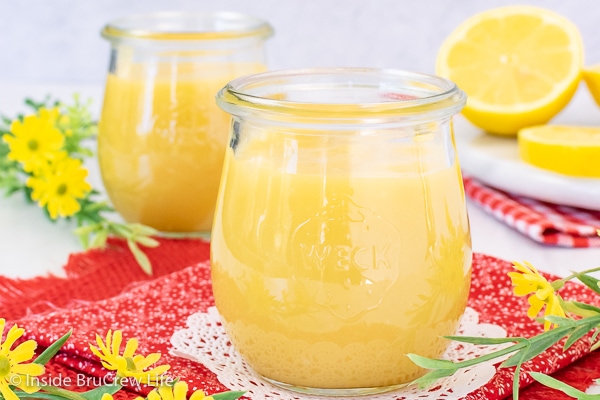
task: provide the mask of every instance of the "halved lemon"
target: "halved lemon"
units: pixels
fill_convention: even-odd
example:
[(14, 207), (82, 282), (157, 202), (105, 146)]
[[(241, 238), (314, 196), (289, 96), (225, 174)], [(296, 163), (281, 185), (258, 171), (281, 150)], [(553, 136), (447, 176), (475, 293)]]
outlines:
[(595, 102), (600, 106), (600, 65), (596, 65), (588, 68), (584, 68), (583, 73), (583, 78)]
[(514, 135), (523, 127), (544, 124), (565, 107), (575, 92), (580, 81), (583, 64), (583, 47), (580, 34), (576, 26), (564, 17), (546, 9), (529, 6), (510, 6), (489, 10), (473, 16), (457, 27), (443, 43), (438, 53), (436, 65), (437, 74), (454, 81), (469, 97), (463, 115), (475, 125), (491, 133)]
[(519, 156), (525, 162), (543, 169), (574, 177), (583, 177), (600, 178), (600, 127), (588, 127), (553, 125), (542, 125), (521, 129), (518, 133)]

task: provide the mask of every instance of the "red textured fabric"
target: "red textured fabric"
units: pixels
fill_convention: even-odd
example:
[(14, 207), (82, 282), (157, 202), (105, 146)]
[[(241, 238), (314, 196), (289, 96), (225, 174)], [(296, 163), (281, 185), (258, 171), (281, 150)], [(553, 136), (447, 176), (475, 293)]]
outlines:
[[(199, 388), (211, 393), (226, 390), (213, 373), (200, 364), (169, 354), (169, 338), (175, 330), (185, 327), (185, 320), (190, 314), (200, 311), (204, 312), (213, 305), (209, 263), (204, 262), (140, 284), (115, 297), (88, 304), (70, 304), (70, 309), (38, 316), (30, 315), (17, 322), (25, 328), (27, 337), (35, 340), (42, 346), (47, 346), (59, 337), (71, 326), (75, 329), (69, 345), (56, 360), (67, 367), (90, 376), (103, 376), (105, 373), (87, 347), (97, 333), (103, 334), (110, 329), (122, 329), (125, 338), (138, 337), (140, 341), (139, 353), (161, 352), (163, 356), (161, 363), (171, 364), (173, 374), (190, 383), (190, 389)], [(509, 262), (478, 254), (474, 256), (472, 288), (468, 304), (479, 313), (480, 321), (503, 326), (510, 336), (531, 336), (541, 332), (541, 326), (531, 321), (525, 314), (528, 307), (526, 299), (513, 296), (509, 277), (505, 274), (513, 268)], [(556, 345), (540, 357), (524, 366), (523, 370), (552, 373), (572, 363), (589, 352), (589, 343), (581, 340), (565, 353)], [(466, 399), (501, 399), (511, 394), (512, 369), (500, 369), (496, 375), (488, 384), (469, 395)], [(561, 292), (567, 298), (575, 298), (583, 302), (597, 303), (596, 295), (580, 285), (568, 284)], [(524, 374), (520, 380), (523, 387), (531, 383), (531, 379)]]
[[(213, 306), (209, 263), (209, 244), (199, 240), (179, 241), (161, 240), (161, 246), (148, 251), (157, 275), (149, 278), (140, 271), (123, 242), (114, 239), (106, 251), (94, 251), (73, 255), (66, 267), (68, 278), (44, 278), (65, 290), (62, 295), (55, 289), (41, 289), (32, 281), (12, 281), (5, 279), (17, 293), (23, 293), (26, 297), (13, 296), (11, 301), (2, 300), (2, 315), (7, 310), (25, 315), (16, 322), (26, 329), (26, 336), (36, 340), (42, 348), (47, 346), (72, 327), (74, 332), (66, 347), (49, 365), (49, 374), (56, 376), (69, 376), (75, 382), (78, 376), (103, 377), (106, 373), (88, 349), (89, 343), (94, 341), (96, 333), (104, 334), (109, 329), (122, 329), (125, 338), (136, 337), (140, 340), (139, 353), (162, 352), (161, 362), (172, 365), (171, 374), (189, 382), (191, 390), (204, 389), (208, 394), (226, 390), (213, 373), (200, 364), (168, 354), (170, 337), (175, 330), (185, 327), (186, 316)], [(526, 317), (527, 299), (513, 296), (507, 272), (512, 270), (511, 263), (476, 253), (473, 265), (473, 281), (468, 305), (479, 313), (480, 322), (503, 326), (510, 336), (531, 336), (541, 332), (542, 327)], [(600, 358), (596, 352), (588, 355), (589, 345), (582, 340), (565, 353), (558, 347), (554, 347), (524, 367), (525, 371), (533, 370), (549, 373), (584, 391), (600, 373)], [(469, 395), (466, 399), (500, 399), (511, 395), (512, 369), (501, 369), (488, 384)], [(565, 399), (557, 392), (537, 384), (526, 387), (532, 381), (523, 374), (521, 380), (523, 399)], [(567, 298), (597, 304), (597, 296), (579, 284), (569, 284), (560, 291)], [(38, 305), (52, 303), (53, 307), (41, 307), (43, 314), (34, 314), (26, 303), (34, 298)], [(136, 387), (118, 393), (118, 399), (131, 398), (139, 394)], [(92, 282), (94, 289), (92, 294), (83, 281)], [(20, 285), (29, 289), (22, 291)], [(19, 308), (14, 302), (22, 303)]]
[(11, 279), (0, 276), (0, 304), (1, 316), (8, 320), (18, 319), (30, 314), (38, 314), (66, 307), (70, 303), (82, 303), (100, 300), (114, 296), (138, 283), (154, 279), (197, 263), (209, 259), (210, 246), (208, 242), (196, 239), (159, 239), (160, 245), (155, 248), (143, 248), (153, 265), (153, 275), (149, 276), (140, 269), (128, 248), (125, 241), (117, 239), (109, 239), (106, 249), (96, 249), (71, 255), (64, 269), (66, 277), (48, 276), (25, 280)]
[(467, 196), (489, 213), (506, 224), (534, 240), (543, 244), (577, 248), (600, 247), (600, 237), (597, 232), (600, 228), (600, 211), (589, 210), (549, 203), (505, 192), (485, 185), (473, 178), (464, 177), (465, 192)]
[[(564, 368), (553, 374), (553, 377), (561, 381), (565, 382), (578, 389), (585, 392), (600, 376), (600, 357), (596, 351), (584, 357), (566, 368)], [(520, 397), (525, 400), (571, 400), (572, 397), (554, 389), (549, 388), (537, 382), (535, 382), (528, 387), (520, 391)]]

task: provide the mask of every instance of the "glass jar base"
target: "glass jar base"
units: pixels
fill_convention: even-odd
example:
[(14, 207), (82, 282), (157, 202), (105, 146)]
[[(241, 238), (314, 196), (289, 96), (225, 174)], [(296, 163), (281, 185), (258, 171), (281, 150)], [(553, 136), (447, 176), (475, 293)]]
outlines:
[(261, 378), (278, 387), (295, 392), (308, 395), (335, 397), (342, 397), (365, 396), (389, 392), (406, 386), (408, 384), (400, 384), (389, 386), (376, 387), (358, 388), (315, 388), (291, 385), (264, 377)]

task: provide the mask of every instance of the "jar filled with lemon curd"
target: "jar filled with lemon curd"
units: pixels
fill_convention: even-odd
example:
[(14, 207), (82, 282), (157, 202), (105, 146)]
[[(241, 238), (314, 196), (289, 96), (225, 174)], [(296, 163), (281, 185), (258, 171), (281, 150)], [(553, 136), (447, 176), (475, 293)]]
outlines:
[(114, 207), (127, 222), (139, 222), (165, 232), (210, 232), (224, 155), (228, 138), (229, 115), (215, 106), (215, 95), (226, 83), (237, 77), (266, 70), (264, 43), (272, 34), (271, 26), (261, 19), (235, 13), (189, 13), (172, 12), (133, 16), (109, 22), (101, 32), (111, 45), (111, 53), (103, 106), (99, 122), (98, 155), (102, 179), (108, 195)]
[(236, 79), (223, 88), (217, 96), (218, 105), (233, 116), (211, 239), (212, 280), (216, 305), (233, 346), (255, 371), (270, 382), (292, 390), (321, 395), (363, 395), (391, 390), (426, 373), (407, 358), (408, 352), (435, 358), (443, 353), (448, 343), (442, 336), (454, 334), (466, 306), (471, 276), (471, 241), (460, 169), (454, 143), (452, 118), (465, 104), (465, 95), (453, 83), (440, 77), (394, 70), (326, 68), (261, 73)]

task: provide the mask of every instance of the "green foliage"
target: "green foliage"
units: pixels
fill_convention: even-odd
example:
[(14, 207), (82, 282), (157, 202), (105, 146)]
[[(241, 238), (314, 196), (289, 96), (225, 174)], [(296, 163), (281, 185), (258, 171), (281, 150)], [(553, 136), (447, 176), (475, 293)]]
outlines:
[[(413, 382), (421, 387), (425, 387), (434, 383), (437, 379), (452, 375), (460, 369), (469, 367), (488, 361), (497, 360), (510, 355), (500, 366), (500, 368), (515, 367), (513, 383), (513, 399), (519, 399), (519, 382), (522, 365), (536, 357), (549, 348), (564, 340), (563, 350), (570, 348), (573, 344), (589, 335), (590, 351), (595, 350), (600, 344), (596, 343), (600, 325), (600, 308), (588, 304), (575, 301), (567, 301), (560, 299), (562, 309), (575, 318), (548, 315), (540, 319), (542, 323), (547, 321), (554, 325), (553, 329), (541, 333), (531, 338), (518, 337), (496, 338), (456, 336), (449, 336), (445, 338), (459, 342), (485, 346), (502, 344), (506, 343), (511, 345), (479, 357), (459, 362), (454, 362), (447, 360), (431, 359), (413, 354), (408, 355), (412, 362), (421, 367), (430, 370), (427, 374)], [(600, 395), (588, 395), (564, 383), (543, 374), (530, 372), (531, 376), (542, 384), (561, 391), (577, 399), (587, 400), (600, 399)], [(558, 280), (552, 283), (554, 288), (562, 288), (565, 282), (574, 279), (578, 279), (591, 289), (598, 288), (598, 280), (590, 274), (600, 271), (600, 267), (575, 273), (563, 279)]]
[[(143, 271), (151, 276), (152, 268), (150, 261), (142, 249), (144, 247), (157, 247), (160, 243), (151, 237), (158, 235), (157, 230), (138, 224), (117, 223), (112, 221), (106, 216), (114, 213), (114, 209), (105, 201), (97, 200), (101, 193), (93, 189), (79, 200), (80, 210), (72, 216), (66, 218), (76, 220), (77, 227), (74, 232), (80, 240), (84, 249), (104, 247), (109, 236), (119, 237), (126, 240), (129, 248)], [(64, 143), (63, 150), (67, 152), (69, 157), (83, 161), (94, 156), (90, 143), (95, 139), (97, 132), (97, 125), (90, 112), (90, 101), (82, 102), (76, 95), (72, 104), (65, 104), (48, 97), (40, 102), (30, 99), (25, 99), (25, 104), (29, 109), (29, 113), (39, 113), (40, 109), (58, 107), (60, 114), (56, 126), (64, 137)], [(27, 180), (31, 175), (23, 169), (19, 162), (10, 159), (10, 149), (6, 141), (0, 140), (0, 189), (7, 197), (21, 191), (27, 201), (33, 203), (31, 197), (32, 189), (26, 185)], [(11, 135), (10, 127), (14, 119), (4, 116), (0, 116), (0, 138), (5, 135)], [(45, 215), (52, 221), (48, 212), (47, 208), (43, 208)], [(24, 120), (24, 115), (18, 115), (14, 120)]]

